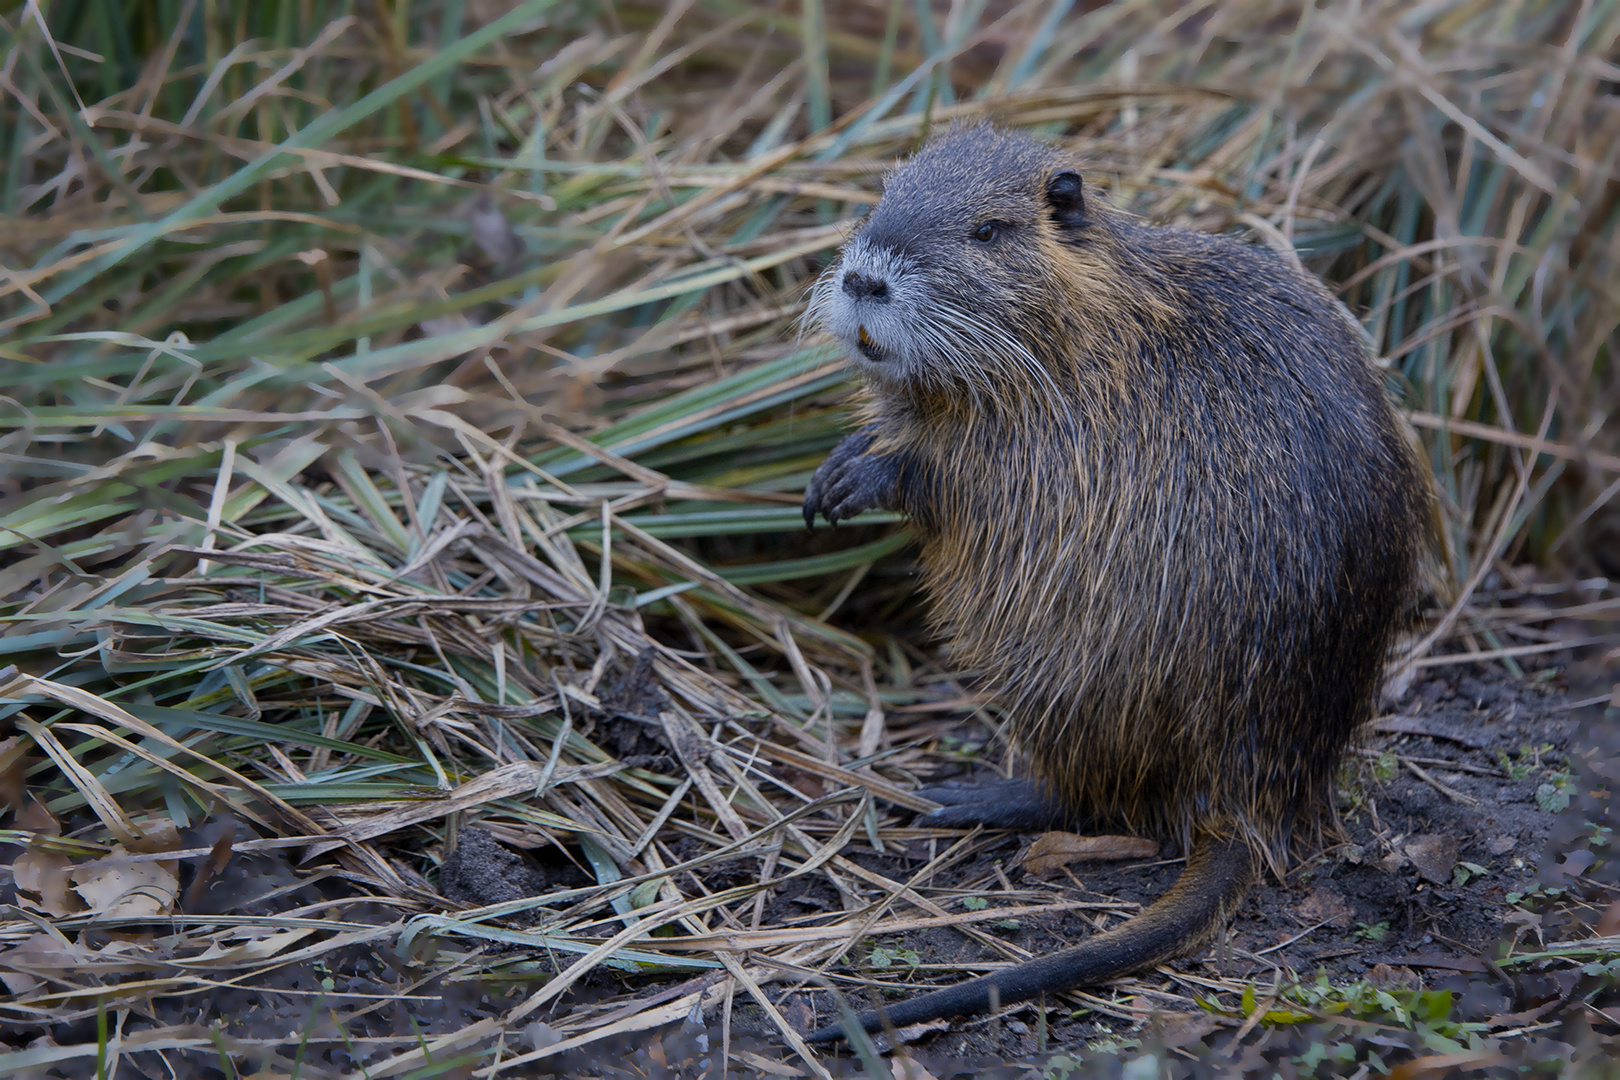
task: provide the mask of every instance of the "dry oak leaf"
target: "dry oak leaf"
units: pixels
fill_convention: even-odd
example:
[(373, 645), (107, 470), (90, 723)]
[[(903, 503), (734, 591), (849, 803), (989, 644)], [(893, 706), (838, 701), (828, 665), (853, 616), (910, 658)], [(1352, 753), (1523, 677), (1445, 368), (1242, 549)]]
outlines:
[(1032, 844), (1025, 857), (1024, 866), (1026, 872), (1040, 876), (1054, 874), (1073, 861), (1115, 861), (1154, 857), (1160, 846), (1154, 841), (1136, 837), (1105, 835), (1101, 836), (1087, 836), (1052, 830), (1040, 836)]

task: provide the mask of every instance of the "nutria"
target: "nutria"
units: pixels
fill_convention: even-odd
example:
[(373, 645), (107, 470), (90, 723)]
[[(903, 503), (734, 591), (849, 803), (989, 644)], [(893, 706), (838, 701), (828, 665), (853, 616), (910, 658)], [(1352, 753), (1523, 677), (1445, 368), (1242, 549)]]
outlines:
[(1318, 844), (1333, 820), (1331, 781), (1357, 726), (1370, 717), (1389, 649), (1413, 605), (1429, 484), (1354, 320), (1322, 284), (1281, 254), (1224, 237), (1150, 226), (1106, 205), (1063, 151), (983, 125), (937, 137), (888, 177), (881, 200), (815, 287), (808, 317), (846, 344), (866, 384), (865, 426), (834, 449), (808, 485), (803, 512), (835, 523), (872, 507), (907, 512), (920, 542), (921, 575), (934, 623), (953, 644), (952, 662), (984, 672), (1039, 780), (924, 792), (946, 806), (921, 818), (923, 824), (1038, 829), (1063, 824), (1126, 829), (1181, 844), (1188, 863), (1174, 887), (1137, 917), (1069, 950), (860, 1016), (867, 1031), (967, 1013), (1128, 974), (1186, 953), (1220, 929), (1266, 865), (1280, 873), (1292, 844)]

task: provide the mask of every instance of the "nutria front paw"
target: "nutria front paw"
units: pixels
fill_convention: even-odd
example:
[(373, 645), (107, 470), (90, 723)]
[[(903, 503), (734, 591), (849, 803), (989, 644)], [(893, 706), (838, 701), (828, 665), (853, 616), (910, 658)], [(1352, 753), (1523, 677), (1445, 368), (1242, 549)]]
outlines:
[(870, 509), (891, 509), (896, 507), (896, 496), (901, 474), (901, 459), (899, 454), (866, 455), (875, 438), (875, 432), (869, 428), (848, 436), (840, 442), (815, 472), (806, 490), (803, 508), (807, 527), (813, 527), (815, 515), (820, 512), (831, 525)]

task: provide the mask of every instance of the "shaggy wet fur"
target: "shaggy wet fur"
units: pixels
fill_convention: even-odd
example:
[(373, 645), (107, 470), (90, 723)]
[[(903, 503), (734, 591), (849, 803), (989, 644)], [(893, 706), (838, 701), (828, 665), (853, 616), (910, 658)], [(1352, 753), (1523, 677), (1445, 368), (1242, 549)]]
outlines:
[[(890, 176), (881, 202), (816, 288), (810, 318), (846, 341), (869, 386), (868, 427), (832, 457), (806, 497), (832, 520), (875, 505), (899, 508), (915, 519), (931, 615), (954, 645), (953, 664), (981, 669), (1012, 715), (1014, 738), (1065, 805), (1090, 820), (1192, 845), (1214, 841), (1283, 868), (1292, 838), (1316, 840), (1331, 815), (1331, 780), (1357, 726), (1369, 718), (1388, 651), (1412, 604), (1429, 494), (1421, 469), (1352, 318), (1325, 288), (1282, 255), (1222, 237), (1148, 226), (1105, 205), (1062, 152), (985, 126), (940, 137)], [(1233, 903), (1230, 894), (1207, 911), (1206, 934)]]

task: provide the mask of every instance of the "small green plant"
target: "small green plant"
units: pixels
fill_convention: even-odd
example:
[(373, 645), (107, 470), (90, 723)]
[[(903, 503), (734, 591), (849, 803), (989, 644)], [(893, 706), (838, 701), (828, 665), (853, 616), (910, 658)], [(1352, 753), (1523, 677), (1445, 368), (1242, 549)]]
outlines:
[(985, 898), (977, 896), (967, 897), (962, 899), (962, 906), (968, 910), (973, 911), (978, 911), (983, 910), (988, 907), (988, 902)]
[(1099, 1055), (1119, 1055), (1140, 1048), (1141, 1040), (1114, 1035), (1108, 1035), (1088, 1044), (1088, 1049)]
[[(1285, 1024), (1302, 1022), (1314, 1018), (1314, 1013), (1290, 1008), (1284, 1001), (1283, 996), (1279, 995), (1276, 999), (1268, 1002), (1264, 1013), (1260, 1018), (1261, 1022), (1269, 1024)], [(1259, 1007), (1255, 986), (1251, 984), (1245, 987), (1240, 999), (1241, 1016), (1246, 1019), (1255, 1015)]]
[(1518, 905), (1522, 903), (1539, 899), (1554, 901), (1562, 897), (1564, 890), (1558, 887), (1544, 886), (1539, 883), (1532, 883), (1526, 890), (1508, 892), (1504, 899), (1509, 905)]
[(1370, 941), (1377, 942), (1383, 941), (1389, 932), (1389, 921), (1381, 921), (1374, 924), (1360, 923), (1354, 933), (1355, 937)]
[(1385, 750), (1373, 761), (1373, 773), (1376, 779), (1381, 783), (1390, 781), (1396, 775), (1399, 765), (1398, 755), (1394, 751)]
[(1318, 1041), (1311, 1044), (1304, 1053), (1294, 1058), (1294, 1062), (1309, 1074), (1314, 1074), (1320, 1065), (1327, 1061), (1332, 1061), (1338, 1065), (1351, 1066), (1355, 1064), (1359, 1055), (1359, 1049), (1354, 1042), (1345, 1042), (1330, 1046), (1326, 1042)]
[(1511, 780), (1518, 781), (1528, 779), (1532, 771), (1531, 765), (1521, 757), (1517, 759), (1505, 749), (1497, 748), (1496, 755), (1499, 765)]
[[(1068, 1080), (1083, 1069), (1084, 1064), (1080, 1059), (1067, 1054), (1059, 1054), (1049, 1059), (1042, 1071), (1042, 1080)], [(1094, 1049), (1100, 1044), (1092, 1044)]]
[(1529, 779), (1542, 769), (1542, 756), (1551, 753), (1553, 749), (1551, 744), (1544, 743), (1536, 746), (1524, 743), (1517, 755), (1511, 755), (1504, 749), (1497, 749), (1496, 754), (1498, 762), (1509, 778), (1516, 781)]
[(1336, 774), (1335, 782), (1338, 799), (1350, 815), (1364, 807), (1366, 800), (1366, 786), (1364, 779), (1366, 768), (1360, 759), (1350, 759), (1341, 763)]
[(921, 962), (916, 950), (901, 948), (893, 948), (874, 945), (869, 955), (868, 961), (871, 967), (878, 969), (887, 969), (896, 964), (901, 964), (914, 971)]
[[(1455, 1002), (1450, 990), (1386, 989), (1364, 979), (1347, 985), (1334, 985), (1323, 970), (1313, 980), (1285, 986), (1271, 999), (1267, 1000), (1258, 1021), (1268, 1025), (1296, 1024), (1336, 1017), (1403, 1027), (1417, 1034), (1423, 1048), (1431, 1053), (1456, 1054), (1480, 1049), (1485, 1025), (1464, 1023), (1453, 1016)], [(1327, 1040), (1317, 1042), (1296, 1060), (1308, 1076), (1327, 1064), (1330, 1068), (1329, 1075), (1347, 1075), (1359, 1059), (1360, 1049), (1346, 1050)], [(1253, 985), (1245, 988), (1237, 1011), (1224, 1010), (1206, 1001), (1204, 1007), (1236, 1019), (1252, 1018), (1260, 1007)], [(1386, 1073), (1382, 1060), (1369, 1057), (1362, 1061), (1369, 1073)]]
[(1455, 865), (1452, 884), (1456, 887), (1461, 887), (1466, 885), (1471, 881), (1488, 873), (1487, 867), (1475, 863), (1463, 861)]
[(1535, 796), (1538, 807), (1547, 813), (1560, 813), (1569, 807), (1572, 795), (1572, 780), (1569, 773), (1560, 771), (1551, 774), (1547, 781), (1538, 786)]

